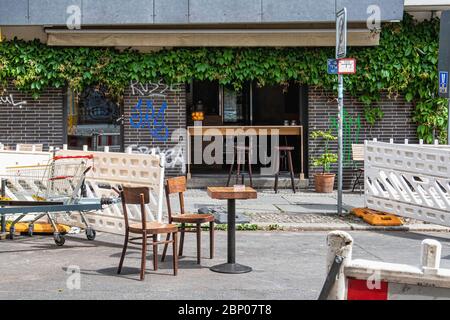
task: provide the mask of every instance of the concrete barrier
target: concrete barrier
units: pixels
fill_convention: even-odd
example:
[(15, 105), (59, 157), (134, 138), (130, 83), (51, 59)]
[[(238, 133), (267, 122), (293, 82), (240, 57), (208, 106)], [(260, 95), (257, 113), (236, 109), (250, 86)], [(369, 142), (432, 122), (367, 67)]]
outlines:
[[(334, 231), (328, 234), (327, 241), (328, 250), (327, 255), (327, 267), (328, 275), (321, 293), (320, 299), (337, 300), (373, 300), (450, 299), (450, 269), (440, 268), (441, 250), (441, 245), (438, 241), (427, 239), (422, 242), (422, 248), (419, 266), (415, 266), (352, 258), (353, 239), (348, 233), (340, 231)], [(337, 260), (343, 261), (335, 268)]]

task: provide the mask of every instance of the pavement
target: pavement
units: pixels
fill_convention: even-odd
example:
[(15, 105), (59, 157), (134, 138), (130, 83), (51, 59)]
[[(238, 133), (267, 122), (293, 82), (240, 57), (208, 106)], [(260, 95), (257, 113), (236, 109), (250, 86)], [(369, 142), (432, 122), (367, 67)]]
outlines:
[[(0, 299), (115, 299), (119, 300), (134, 299), (192, 299), (197, 300), (220, 299), (317, 299), (325, 278), (326, 244), (327, 232), (243, 231), (237, 233), (237, 262), (250, 266), (254, 269), (251, 273), (235, 275), (214, 273), (208, 267), (224, 262), (226, 258), (226, 232), (217, 231), (216, 236), (216, 257), (212, 260), (208, 259), (208, 243), (207, 234), (203, 232), (202, 266), (196, 264), (194, 235), (187, 234), (185, 246), (185, 256), (180, 259), (178, 276), (174, 277), (171, 268), (172, 258), (170, 249), (166, 262), (160, 264), (159, 270), (153, 271), (149, 252), (145, 281), (139, 281), (140, 252), (136, 249), (129, 249), (124, 264), (123, 274), (117, 275), (116, 270), (121, 252), (123, 237), (99, 232), (95, 241), (87, 241), (83, 235), (68, 235), (64, 247), (56, 247), (51, 236), (22, 237), (15, 240), (0, 241)], [(381, 261), (419, 265), (421, 241), (426, 238), (436, 239), (442, 243), (442, 268), (450, 268), (450, 233), (350, 231), (355, 241), (352, 257)]]
[[(371, 230), (378, 231), (382, 230), (413, 231), (422, 231), (426, 232), (436, 231), (449, 232), (450, 228), (431, 224), (405, 217), (403, 226), (386, 227), (382, 226), (371, 226), (359, 218), (351, 214), (346, 214), (342, 216), (337, 216), (337, 193), (321, 194), (309, 191), (302, 191), (294, 193), (289, 189), (281, 189), (276, 195), (273, 190), (259, 188), (257, 200), (237, 201), (236, 208), (237, 213), (246, 216), (251, 224), (255, 224), (261, 229), (270, 229), (274, 228), (293, 231), (323, 231), (340, 229), (341, 230)], [(209, 207), (226, 211), (226, 201), (211, 199), (205, 189), (189, 189), (185, 194), (185, 204), (187, 212), (197, 212), (198, 208)], [(343, 207), (347, 213), (353, 208), (364, 207), (364, 195), (359, 193), (345, 192), (343, 196)], [(178, 201), (174, 197), (171, 202), (175, 210), (179, 210)]]

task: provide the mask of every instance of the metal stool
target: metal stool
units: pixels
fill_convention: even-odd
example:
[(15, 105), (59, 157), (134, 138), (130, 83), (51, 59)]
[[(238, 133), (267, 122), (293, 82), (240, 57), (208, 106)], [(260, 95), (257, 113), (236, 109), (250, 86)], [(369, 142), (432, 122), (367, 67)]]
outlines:
[(292, 158), (292, 151), (296, 149), (295, 148), (291, 146), (277, 146), (279, 147), (275, 147), (279, 152), (279, 157), (277, 160), (274, 189), (276, 194), (278, 191), (278, 181), (280, 170), (280, 158), (281, 158), (283, 154), (287, 157), (288, 167), (289, 173), (290, 171), (291, 183), (292, 189), (295, 194), (296, 190), (295, 187), (294, 174)]
[[(243, 170), (245, 167), (246, 162), (246, 158), (248, 159), (248, 163), (247, 163), (250, 182), (250, 186), (253, 187), (252, 178), (252, 173), (251, 154), (252, 156), (251, 148), (248, 146), (236, 146), (234, 147), (236, 158), (236, 162), (237, 166), (236, 171), (236, 184), (238, 183), (239, 177), (240, 175), (242, 180), (242, 184), (244, 184), (244, 176), (241, 171), (241, 164)], [(228, 176), (227, 185), (228, 187), (233, 173), (234, 165), (235, 162), (233, 162), (230, 167), (230, 168)]]

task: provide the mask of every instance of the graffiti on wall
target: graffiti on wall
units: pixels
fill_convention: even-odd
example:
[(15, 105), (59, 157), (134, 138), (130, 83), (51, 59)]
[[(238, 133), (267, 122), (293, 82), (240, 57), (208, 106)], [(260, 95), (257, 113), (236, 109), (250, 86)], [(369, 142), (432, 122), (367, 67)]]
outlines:
[(150, 83), (142, 84), (137, 81), (133, 81), (129, 84), (133, 95), (149, 97), (158, 97), (165, 98), (169, 92), (177, 92), (181, 91), (179, 84), (174, 84), (170, 85), (164, 84), (162, 79), (157, 83)]
[[(352, 155), (352, 144), (358, 144), (359, 142), (361, 127), (361, 120), (359, 114), (355, 117), (351, 116), (344, 108), (343, 127), (343, 152), (344, 166), (350, 166), (353, 164)], [(329, 123), (331, 124), (331, 128), (335, 130), (336, 136), (338, 129), (338, 120), (337, 116), (335, 116), (330, 118)]]
[(148, 128), (151, 134), (157, 141), (161, 141), (163, 142), (167, 141), (169, 134), (169, 130), (165, 122), (165, 112), (167, 108), (167, 102), (163, 102), (161, 108), (156, 112), (155, 108), (152, 100), (146, 100), (144, 108), (143, 105), (143, 100), (139, 99), (138, 103), (133, 108), (130, 119), (130, 125), (134, 128), (139, 129)]
[(0, 96), (0, 105), (10, 105), (14, 107), (17, 107), (22, 108), (22, 106), (27, 104), (27, 101), (20, 101), (16, 102), (13, 95), (11, 94), (10, 94), (6, 96)]
[[(148, 129), (153, 137), (158, 141), (163, 142), (167, 141), (169, 134), (169, 129), (165, 122), (165, 113), (168, 107), (167, 101), (165, 100), (169, 92), (178, 92), (181, 90), (179, 84), (167, 85), (161, 80), (157, 83), (148, 83), (144, 84), (137, 81), (132, 81), (130, 84), (130, 88), (133, 96), (141, 97), (131, 111), (130, 124), (133, 128), (140, 129)], [(162, 98), (163, 100), (161, 107), (157, 111), (153, 98)]]
[(186, 169), (186, 164), (184, 148), (181, 144), (178, 144), (172, 148), (167, 148), (169, 149), (164, 150), (159, 147), (152, 148), (145, 146), (134, 145), (130, 145), (129, 148), (132, 148), (132, 152), (137, 153), (144, 154), (165, 155), (165, 168), (174, 168), (179, 166), (182, 172), (185, 173)]

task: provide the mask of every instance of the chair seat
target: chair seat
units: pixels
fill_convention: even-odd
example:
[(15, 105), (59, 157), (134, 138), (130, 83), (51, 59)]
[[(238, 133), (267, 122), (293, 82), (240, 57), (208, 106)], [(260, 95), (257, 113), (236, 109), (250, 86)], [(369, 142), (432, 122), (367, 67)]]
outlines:
[[(166, 233), (177, 232), (178, 229), (177, 225), (173, 224), (168, 224), (156, 222), (147, 222), (146, 224), (145, 231), (149, 231), (148, 232), (153, 234)], [(128, 226), (130, 227), (129, 228), (130, 232), (139, 233), (143, 231), (141, 223), (133, 223)]]
[(211, 222), (215, 220), (214, 216), (210, 214), (184, 214), (180, 215), (172, 216), (172, 220), (173, 222), (186, 223), (202, 223)]

